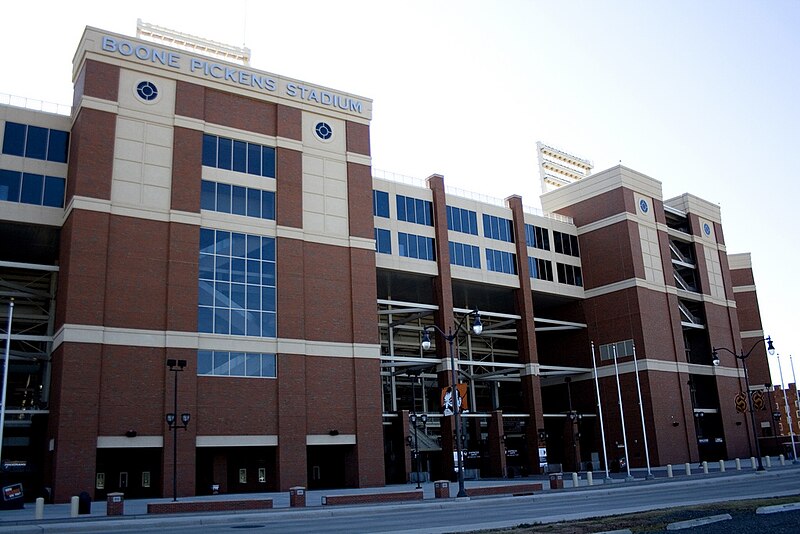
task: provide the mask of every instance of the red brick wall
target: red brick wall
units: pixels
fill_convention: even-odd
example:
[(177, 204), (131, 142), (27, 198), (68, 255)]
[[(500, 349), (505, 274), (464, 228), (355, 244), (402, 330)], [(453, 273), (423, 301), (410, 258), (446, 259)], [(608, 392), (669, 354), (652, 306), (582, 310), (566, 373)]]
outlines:
[(273, 136), (277, 135), (277, 105), (271, 103), (255, 100), (242, 96), (207, 88), (205, 92), (205, 120), (212, 123), (252, 132)]
[(205, 115), (205, 88), (199, 85), (178, 80), (176, 84), (175, 114), (202, 120)]
[(280, 147), (276, 151), (276, 221), (278, 225), (296, 228), (303, 228), (302, 182), (302, 152)]
[(67, 185), (66, 190), (66, 203), (68, 204), (74, 195), (110, 200), (111, 183), (116, 127), (116, 115), (83, 107), (79, 112), (71, 130)]
[(558, 210), (559, 213), (572, 217), (576, 226), (580, 227), (593, 222), (621, 213), (626, 212), (635, 213), (635, 205), (632, 191), (620, 188), (600, 194), (589, 199)]
[(638, 275), (644, 279), (644, 273), (638, 273), (639, 265), (643, 265), (641, 257), (641, 249), (638, 230), (635, 223), (628, 221), (624, 221), (581, 235), (580, 243), (584, 285), (586, 290), (633, 278)]
[(167, 271), (167, 307), (166, 326), (167, 330), (197, 332), (198, 274), (199, 229), (195, 226), (177, 223), (169, 223), (169, 245)]
[(301, 355), (278, 354), (278, 389), (280, 402), (274, 408), (278, 415), (278, 433), (280, 437), (278, 444), (278, 486), (281, 491), (287, 491), (293, 486), (307, 486), (306, 433), (309, 402), (306, 380), (306, 357)]
[[(197, 405), (196, 430), (199, 435), (273, 435), (278, 434), (277, 416), (278, 396), (278, 385), (276, 380), (266, 379), (251, 379), (227, 377), (210, 377), (198, 376), (197, 381)], [(285, 376), (285, 370), (278, 365), (278, 374), (280, 380)]]
[(302, 114), (300, 109), (279, 104), (277, 107), (277, 136), (283, 137), (299, 141), (302, 140)]
[(100, 62), (92, 60), (86, 60), (81, 74), (83, 95), (116, 102), (118, 98), (120, 67), (112, 64)]
[(347, 151), (369, 156), (370, 154), (370, 148), (369, 125), (347, 121), (346, 124)]
[(374, 238), (374, 219), (372, 209), (372, 181), (371, 170), (369, 166), (348, 162), (347, 165), (349, 232), (351, 236), (371, 239)]
[(202, 132), (179, 127), (175, 127), (173, 131), (173, 160), (171, 194), (171, 209), (199, 213), (200, 209), (200, 198), (202, 167)]

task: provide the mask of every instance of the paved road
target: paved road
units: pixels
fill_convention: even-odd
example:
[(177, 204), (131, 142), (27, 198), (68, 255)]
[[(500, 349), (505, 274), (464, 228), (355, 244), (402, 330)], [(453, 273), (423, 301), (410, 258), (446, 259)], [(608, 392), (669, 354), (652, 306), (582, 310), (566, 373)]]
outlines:
[[(492, 498), (397, 505), (278, 511), (268, 513), (209, 516), (202, 518), (173, 519), (170, 524), (150, 523), (154, 518), (137, 521), (137, 532), (195, 533), (200, 532), (248, 532), (261, 533), (278, 531), (284, 534), (316, 532), (337, 533), (390, 533), (394, 534), (463, 532), (482, 529), (509, 527), (525, 523), (561, 521), (671, 507), (759, 497), (800, 494), (800, 470), (794, 469), (785, 471), (712, 478), (625, 484), (587, 488), (575, 491), (552, 492), (526, 497)], [(728, 521), (722, 524), (709, 526), (709, 530), (695, 530), (691, 532), (742, 532), (741, 525)], [(784, 521), (785, 516), (774, 521)]]

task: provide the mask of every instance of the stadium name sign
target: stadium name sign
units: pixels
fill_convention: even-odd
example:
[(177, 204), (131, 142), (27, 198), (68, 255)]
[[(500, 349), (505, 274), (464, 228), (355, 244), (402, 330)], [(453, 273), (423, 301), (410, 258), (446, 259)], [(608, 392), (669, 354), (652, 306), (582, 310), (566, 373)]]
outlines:
[(363, 105), (361, 101), (346, 96), (293, 82), (283, 82), (271, 76), (232, 66), (217, 63), (194, 57), (190, 57), (187, 64), (181, 55), (175, 52), (108, 36), (102, 36), (101, 49), (106, 52), (145, 62), (181, 70), (186, 70), (193, 74), (242, 86), (274, 93), (280, 90), (285, 96), (336, 108), (347, 112), (363, 113)]

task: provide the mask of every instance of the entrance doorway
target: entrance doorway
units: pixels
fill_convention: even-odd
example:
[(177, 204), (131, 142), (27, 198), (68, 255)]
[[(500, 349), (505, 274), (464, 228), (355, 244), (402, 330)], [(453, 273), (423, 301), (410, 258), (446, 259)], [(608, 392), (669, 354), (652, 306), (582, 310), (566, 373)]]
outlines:
[(104, 500), (109, 492), (123, 492), (127, 499), (157, 497), (161, 496), (161, 448), (102, 448), (97, 450), (97, 456), (95, 480), (95, 500)]

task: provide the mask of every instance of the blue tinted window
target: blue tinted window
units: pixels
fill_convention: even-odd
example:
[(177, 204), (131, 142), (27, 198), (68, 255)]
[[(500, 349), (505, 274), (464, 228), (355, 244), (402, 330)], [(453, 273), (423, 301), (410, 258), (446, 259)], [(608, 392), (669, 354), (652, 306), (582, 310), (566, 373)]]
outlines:
[(0, 200), (15, 202), (19, 202), (21, 185), (21, 173), (18, 172), (0, 169)]
[(250, 174), (261, 175), (261, 162), (262, 157), (261, 153), (262, 147), (256, 144), (248, 143), (247, 148), (248, 153), (247, 156), (247, 166), (248, 164), (247, 172)]
[(198, 375), (202, 375), (211, 374), (213, 369), (213, 352), (209, 351), (198, 351), (198, 358), (197, 371)]
[(44, 179), (43, 175), (23, 173), (22, 186), (20, 201), (22, 203), (38, 205), (42, 205)]
[(224, 213), (231, 213), (232, 189), (232, 185), (219, 183), (217, 185), (217, 204), (216, 211)]
[(485, 214), (483, 216), (484, 236), (493, 239), (509, 242), (514, 242), (513, 231), (511, 225), (512, 224), (511, 220)]
[(448, 225), (448, 229), (455, 231), (474, 235), (478, 235), (477, 222), (477, 213), (473, 211), (465, 209), (449, 206), (447, 206)]
[(6, 122), (5, 127), (3, 143), (3, 153), (18, 156), (24, 156), (25, 152), (25, 140), (27, 128), (26, 125), (12, 122)]
[(203, 135), (202, 158), (202, 164), (211, 167), (217, 167), (217, 137), (211, 135), (205, 134)]
[(49, 132), (49, 137), (47, 155), (47, 160), (56, 162), (67, 163), (68, 151), (69, 132), (52, 129)]
[(239, 172), (247, 172), (247, 143), (242, 141), (233, 141), (233, 170)]
[(388, 193), (384, 191), (374, 190), (373, 193), (373, 215), (379, 217), (390, 218), (389, 209), (389, 197)]
[(65, 179), (61, 178), (46, 176), (45, 179), (44, 187), (43, 206), (64, 208)]
[(247, 209), (247, 190), (245, 187), (237, 186), (233, 186), (232, 197), (232, 204), (231, 213), (239, 215), (246, 215)]
[(432, 238), (399, 232), (398, 235), (398, 252), (400, 256), (419, 259), (435, 261), (434, 239)]
[(262, 191), (262, 218), (271, 220), (275, 220), (275, 193), (270, 191)]
[(450, 264), (480, 269), (481, 269), (479, 247), (456, 242), (449, 242), (450, 252)]
[[(199, 277), (198, 317), (200, 331), (232, 335), (263, 336), (275, 336), (276, 288), (274, 254), (274, 238), (269, 238), (209, 229), (201, 229), (201, 247)], [(263, 260), (244, 258), (259, 255)], [(213, 281), (208, 278), (213, 276)]]
[(44, 160), (46, 160), (48, 135), (48, 129), (34, 126), (28, 126), (25, 153), (26, 157)]
[(261, 218), (261, 193), (259, 190), (248, 188), (247, 191), (247, 216)]
[(415, 223), (428, 226), (432, 226), (432, 203), (428, 201), (400, 195), (396, 195), (397, 207), (398, 211), (397, 216), (398, 220)]
[(276, 378), (276, 354), (249, 353), (239, 352), (216, 351), (198, 350), (198, 359), (197, 370), (198, 375), (211, 376)]
[(516, 263), (516, 255), (505, 251), (500, 251), (486, 248), (486, 265), (488, 270), (498, 272), (509, 274), (517, 274)]
[(275, 167), (275, 149), (272, 147), (268, 147), (264, 146), (262, 149), (262, 165), (261, 174), (262, 176), (274, 178), (276, 176)]
[(233, 142), (231, 139), (223, 138), (218, 138), (218, 156), (217, 167), (222, 169), (231, 170), (232, 168), (233, 146)]
[(210, 210), (216, 210), (216, 183), (204, 180), (201, 183), (201, 209)]
[(375, 233), (376, 249), (377, 253), (391, 254), (391, 231), (384, 229), (375, 228), (374, 233)]

